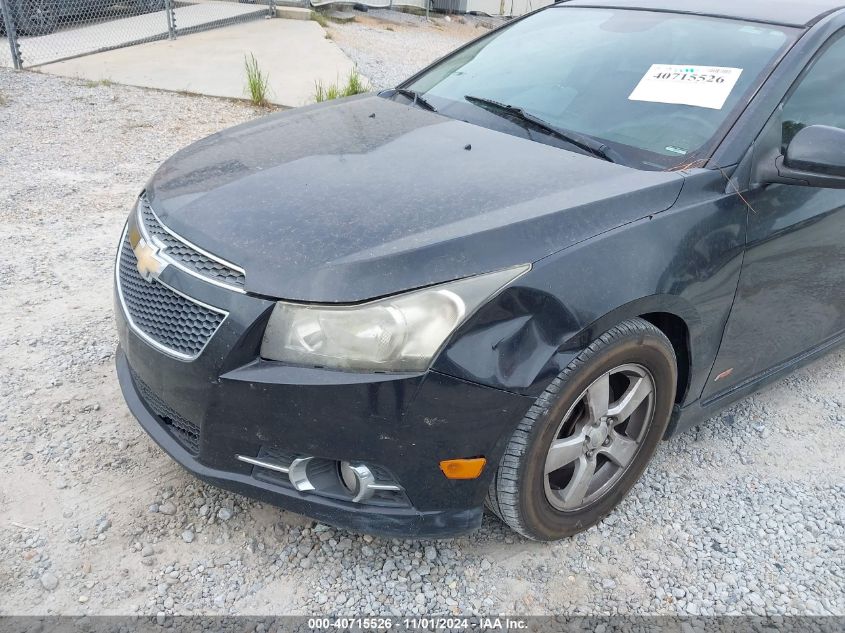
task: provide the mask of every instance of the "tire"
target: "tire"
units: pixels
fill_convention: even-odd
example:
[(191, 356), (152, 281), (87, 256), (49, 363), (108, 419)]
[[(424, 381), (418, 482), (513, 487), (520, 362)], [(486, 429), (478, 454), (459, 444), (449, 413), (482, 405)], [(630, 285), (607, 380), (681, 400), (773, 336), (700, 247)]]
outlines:
[(537, 400), (515, 430), (489, 488), (486, 503), (489, 509), (513, 530), (533, 540), (551, 541), (574, 535), (600, 522), (627, 494), (643, 473), (664, 434), (672, 412), (677, 385), (677, 363), (672, 345), (661, 331), (645, 320), (634, 317), (605, 332), (564, 369)]
[(54, 0), (19, 0), (16, 13), (17, 17), (16, 24), (17, 29), (22, 35), (35, 36), (44, 35), (54, 32), (58, 22), (58, 11)]

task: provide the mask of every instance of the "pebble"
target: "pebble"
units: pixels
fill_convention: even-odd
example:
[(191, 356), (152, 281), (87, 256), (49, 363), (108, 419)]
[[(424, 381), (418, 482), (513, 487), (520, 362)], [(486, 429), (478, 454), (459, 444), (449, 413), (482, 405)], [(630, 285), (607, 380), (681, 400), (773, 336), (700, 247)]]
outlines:
[(367, 15), (398, 25), (395, 32), (386, 29), (353, 22), (331, 26), (332, 40), (350, 57), (364, 77), (376, 88), (386, 88), (395, 86), (438, 58), (449, 52), (462, 42), (486, 32), (482, 25), (491, 24), (501, 24), (500, 20), (486, 17), (462, 16), (463, 21), (480, 28), (468, 28), (461, 31), (454, 30), (446, 31), (447, 23), (444, 19), (432, 17), (431, 22), (427, 23), (425, 17), (409, 14), (395, 15), (397, 11), (371, 9)]
[(57, 577), (51, 573), (47, 572), (40, 577), (40, 581), (43, 588), (49, 591), (54, 591), (57, 587), (59, 582)]

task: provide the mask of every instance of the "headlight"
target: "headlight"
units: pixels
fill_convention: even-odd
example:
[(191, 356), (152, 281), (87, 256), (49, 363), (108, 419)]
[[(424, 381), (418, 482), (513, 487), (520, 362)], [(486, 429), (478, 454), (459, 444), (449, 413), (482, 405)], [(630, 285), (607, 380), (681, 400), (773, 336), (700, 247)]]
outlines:
[(263, 358), (299, 365), (370, 371), (424, 371), (449, 335), (484, 302), (530, 268), (528, 264), (435, 286), (355, 306), (308, 305), (278, 302), (273, 311), (263, 338), (261, 353)]

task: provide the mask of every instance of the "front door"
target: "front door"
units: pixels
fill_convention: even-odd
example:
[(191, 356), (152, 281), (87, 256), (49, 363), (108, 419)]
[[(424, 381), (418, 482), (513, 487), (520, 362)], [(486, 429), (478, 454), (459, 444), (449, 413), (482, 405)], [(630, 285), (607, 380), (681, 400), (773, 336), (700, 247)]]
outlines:
[[(753, 210), (748, 215), (747, 247), (735, 302), (727, 324), (721, 348), (702, 397), (707, 399), (753, 379), (845, 334), (845, 190), (770, 184), (749, 192), (746, 197)], [(757, 143), (780, 143), (783, 150), (796, 132), (806, 126), (817, 124), (845, 128), (845, 36), (838, 34), (824, 47), (807, 68), (768, 124)]]

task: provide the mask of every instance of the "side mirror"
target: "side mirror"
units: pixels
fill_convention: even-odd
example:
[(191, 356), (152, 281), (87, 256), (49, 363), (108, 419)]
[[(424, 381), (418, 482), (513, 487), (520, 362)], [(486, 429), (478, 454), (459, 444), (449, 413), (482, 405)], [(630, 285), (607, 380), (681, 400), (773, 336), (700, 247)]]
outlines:
[(787, 169), (814, 174), (845, 177), (845, 130), (834, 127), (819, 125), (807, 126), (799, 131), (788, 146), (784, 160), (784, 165)]
[(845, 189), (845, 129), (821, 125), (813, 125), (801, 129), (787, 146), (785, 154), (776, 157), (774, 165), (764, 167), (763, 182), (827, 188)]

